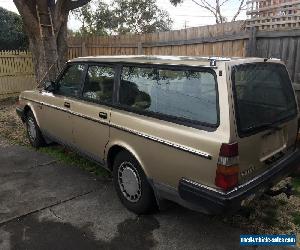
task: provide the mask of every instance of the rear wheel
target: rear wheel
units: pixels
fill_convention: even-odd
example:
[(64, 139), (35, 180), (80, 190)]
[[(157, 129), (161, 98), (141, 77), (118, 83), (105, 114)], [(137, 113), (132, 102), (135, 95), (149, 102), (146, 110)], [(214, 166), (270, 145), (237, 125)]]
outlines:
[(133, 212), (137, 214), (146, 214), (154, 211), (157, 207), (155, 198), (153, 190), (147, 179), (147, 178), (139, 164), (135, 158), (129, 153), (125, 151), (121, 151), (116, 157), (114, 162), (113, 169), (113, 175), (114, 185), (118, 195), (121, 201), (126, 208)]
[(39, 128), (37, 124), (36, 120), (32, 111), (28, 111), (27, 115), (26, 116), (26, 123), (27, 135), (30, 143), (34, 148), (38, 148), (45, 145), (45, 141)]

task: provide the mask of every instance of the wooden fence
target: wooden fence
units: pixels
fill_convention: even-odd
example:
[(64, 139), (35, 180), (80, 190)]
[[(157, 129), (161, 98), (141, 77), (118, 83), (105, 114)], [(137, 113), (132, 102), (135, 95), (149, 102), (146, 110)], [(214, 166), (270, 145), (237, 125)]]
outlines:
[[(283, 31), (257, 31), (254, 29), (246, 30), (244, 21), (235, 22), (215, 25), (192, 28), (181, 30), (140, 35), (128, 35), (104, 37), (72, 37), (68, 39), (68, 55), (69, 59), (82, 56), (111, 55), (135, 55), (139, 54), (152, 55), (175, 55), (241, 57), (249, 56), (269, 58), (280, 58), (286, 63), (293, 82), (300, 84), (300, 29), (295, 29)], [(0, 52), (0, 94), (5, 93), (18, 92), (27, 89), (33, 88), (35, 84), (31, 56), (29, 53), (21, 52)]]
[(26, 90), (34, 88), (36, 84), (34, 76), (34, 72), (31, 54), (25, 51), (0, 51), (0, 95), (4, 95), (16, 93)]
[(213, 55), (220, 56), (246, 56), (245, 51), (247, 35), (243, 30), (244, 22), (234, 22), (217, 25), (205, 26), (180, 30), (139, 35), (127, 35), (104, 37), (97, 37), (69, 38), (68, 42), (69, 48), (69, 58), (82, 56), (103, 55), (134, 55), (138, 54), (153, 55), (188, 55), (209, 56)]
[(283, 31), (257, 31), (254, 29), (246, 30), (244, 21), (235, 22), (215, 25), (192, 28), (182, 30), (141, 35), (127, 35), (104, 37), (85, 37), (81, 38), (73, 37), (68, 40), (69, 50), (68, 54), (69, 58), (84, 56), (109, 55), (135, 55), (139, 54), (152, 55), (181, 55), (239, 57), (243, 57), (250, 56), (255, 57), (278, 58), (282, 59), (286, 63), (293, 82), (300, 84), (300, 29), (295, 29)]
[(267, 32), (261, 31), (257, 32), (253, 31), (253, 38), (251, 42), (253, 47), (253, 52), (252, 50), (251, 55), (260, 57), (269, 58), (280, 58), (285, 62), (293, 82), (300, 85), (300, 29), (296, 30), (292, 30)]

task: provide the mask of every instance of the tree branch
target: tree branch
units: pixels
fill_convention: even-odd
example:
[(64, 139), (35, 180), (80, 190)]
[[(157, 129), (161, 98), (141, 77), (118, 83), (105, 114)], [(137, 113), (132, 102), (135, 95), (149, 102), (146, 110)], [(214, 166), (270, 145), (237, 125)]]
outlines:
[[(33, 34), (39, 29), (36, 16), (32, 11), (31, 6), (29, 6), (29, 4), (33, 5), (32, 1), (25, 1), (27, 2), (20, 0), (14, 0), (14, 2), (22, 18), (25, 25), (24, 26), (27, 32), (31, 34)], [(35, 7), (34, 5), (34, 9), (35, 11)]]
[(229, 1), (230, 0), (224, 0), (220, 5), (220, 7), (224, 5), (225, 3)]
[(237, 17), (240, 13), (243, 7), (245, 0), (241, 0), (241, 2), (238, 9), (236, 13), (232, 19), (232, 21), (235, 21)]
[(204, 0), (199, 0), (202, 2), (200, 3), (194, 0), (191, 1), (194, 2), (194, 3), (202, 8), (204, 8), (211, 11), (215, 10), (215, 8), (209, 4), (206, 4), (208, 3)]
[(57, 36), (60, 30), (62, 24), (65, 18), (66, 15), (67, 17), (69, 12), (64, 10), (63, 5), (64, 7), (65, 0), (57, 0), (55, 6), (55, 7), (52, 13), (53, 14), (53, 18), (54, 28), (56, 36)]
[(91, 0), (66, 0), (64, 1), (66, 4), (66, 11), (70, 11), (80, 7), (84, 5), (85, 5), (91, 1)]
[(221, 15), (220, 4), (219, 0), (216, 0), (216, 14), (219, 19), (219, 22), (222, 23), (223, 23), (223, 16)]
[(216, 8), (215, 8), (211, 5), (205, 0), (200, 0), (201, 2), (201, 4), (198, 2), (194, 0), (192, 0), (194, 3), (200, 7), (205, 9), (212, 13), (213, 15), (216, 19), (216, 23), (218, 23), (219, 22), (217, 13)]

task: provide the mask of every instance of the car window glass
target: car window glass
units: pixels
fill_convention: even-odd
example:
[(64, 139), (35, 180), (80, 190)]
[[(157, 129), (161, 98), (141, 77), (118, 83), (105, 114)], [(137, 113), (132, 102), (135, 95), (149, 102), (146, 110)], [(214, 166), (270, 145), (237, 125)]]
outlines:
[(153, 112), (174, 117), (211, 124), (216, 124), (218, 119), (217, 110), (217, 99), (216, 84), (214, 75), (209, 72), (192, 70), (169, 70), (150, 68), (128, 67), (124, 67), (122, 71), (121, 83), (119, 97), (119, 102), (124, 105), (128, 106), (135, 109)]
[(114, 79), (114, 73), (115, 75), (114, 69), (110, 67), (98, 66), (90, 66), (87, 75), (83, 92), (83, 97), (89, 99), (96, 101), (107, 102), (112, 102), (113, 93)]
[(68, 67), (61, 78), (58, 82), (58, 93), (62, 95), (71, 96), (79, 96), (81, 92), (81, 84), (85, 65), (75, 64)]
[(233, 87), (235, 91), (235, 98), (237, 115), (240, 132), (245, 133), (253, 131), (264, 124), (271, 124), (286, 119), (291, 116), (296, 115), (297, 111), (297, 106), (295, 100), (294, 92), (285, 66), (276, 63), (253, 63), (237, 65), (233, 69)]
[(149, 68), (125, 67), (123, 69), (121, 82), (120, 87), (119, 102), (128, 106), (139, 109), (146, 110), (153, 110), (152, 106), (155, 101), (154, 97), (151, 98), (151, 92), (152, 88), (156, 85), (157, 81), (157, 72), (155, 69)]

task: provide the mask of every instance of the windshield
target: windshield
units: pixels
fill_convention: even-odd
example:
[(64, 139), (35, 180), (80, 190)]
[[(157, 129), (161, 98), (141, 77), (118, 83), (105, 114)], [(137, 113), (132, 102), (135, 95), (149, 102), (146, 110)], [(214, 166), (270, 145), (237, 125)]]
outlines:
[(290, 80), (286, 69), (284, 65), (273, 63), (256, 63), (252, 64), (237, 65), (233, 69), (233, 85), (235, 96), (236, 111), (239, 133), (243, 134), (255, 131), (261, 129), (271, 128), (276, 123), (287, 119), (297, 114), (297, 108), (294, 94)]

